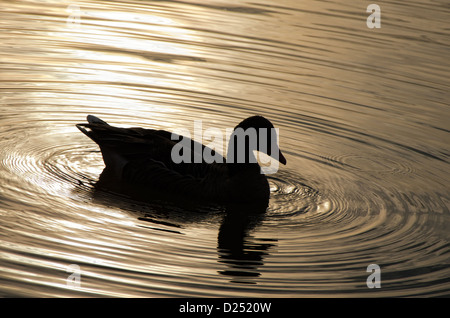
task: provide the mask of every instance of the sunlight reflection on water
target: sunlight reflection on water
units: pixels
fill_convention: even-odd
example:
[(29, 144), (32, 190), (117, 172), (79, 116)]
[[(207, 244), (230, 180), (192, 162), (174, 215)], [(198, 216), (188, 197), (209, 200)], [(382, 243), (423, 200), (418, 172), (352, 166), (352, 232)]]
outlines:
[[(120, 297), (185, 296), (287, 296), (448, 296), (450, 288), (449, 186), (448, 75), (448, 7), (443, 3), (382, 3), (383, 20), (381, 30), (366, 29), (366, 4), (346, 4), (324, 1), (235, 1), (231, 3), (207, 2), (78, 1), (79, 20), (66, 20), (78, 9), (55, 1), (45, 2), (27, 0), (0, 6), (2, 32), (0, 36), (0, 215), (2, 219), (0, 237), (0, 296), (116, 296)], [(280, 146), (289, 163), (269, 178), (272, 198), (265, 216), (235, 218), (219, 207), (193, 211), (159, 203), (145, 204), (108, 192), (95, 192), (95, 184), (104, 167), (98, 147), (75, 129), (75, 124), (84, 121), (87, 114), (93, 114), (119, 127), (136, 126), (170, 130), (193, 127), (194, 120), (202, 120), (204, 127), (233, 128), (242, 118), (259, 113), (267, 117), (280, 129)], [(382, 288), (375, 293), (366, 287), (367, 265), (377, 263), (382, 269)], [(75, 289), (66, 286), (69, 264), (78, 264), (82, 271), (81, 288)]]

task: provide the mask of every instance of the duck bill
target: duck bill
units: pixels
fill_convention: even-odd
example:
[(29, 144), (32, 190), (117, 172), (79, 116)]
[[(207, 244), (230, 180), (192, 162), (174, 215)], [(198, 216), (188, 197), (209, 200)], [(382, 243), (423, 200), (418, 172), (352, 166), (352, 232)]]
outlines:
[(279, 151), (278, 158), (277, 158), (279, 162), (283, 164), (284, 165), (286, 165), (287, 161), (283, 154), (282, 153), (280, 149)]
[(280, 149), (278, 152), (278, 156), (274, 155), (276, 154), (270, 155), (270, 156), (280, 162), (281, 164), (286, 165), (287, 161), (283, 154), (282, 153)]

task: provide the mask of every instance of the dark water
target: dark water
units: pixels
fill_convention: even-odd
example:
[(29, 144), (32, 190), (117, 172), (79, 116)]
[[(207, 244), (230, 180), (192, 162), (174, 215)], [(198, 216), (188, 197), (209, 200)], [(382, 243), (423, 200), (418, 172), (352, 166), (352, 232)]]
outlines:
[[(0, 1), (0, 296), (45, 297), (98, 296), (139, 297), (209, 296), (296, 297), (335, 296), (450, 296), (450, 140), (449, 91), (450, 51), (449, 4), (445, 1), (381, 2), (381, 28), (369, 29), (366, 24), (368, 1), (187, 1), (21, 1)], [(256, 114), (267, 116), (280, 131), (280, 144), (289, 164), (269, 177), (272, 194), (267, 214), (257, 219), (233, 219), (219, 208), (193, 212), (164, 205), (138, 203), (111, 193), (95, 193), (94, 185), (104, 167), (97, 146), (74, 127), (92, 113), (120, 127), (135, 126), (167, 129), (192, 128), (195, 120), (203, 120), (203, 127), (233, 128), (241, 119)], [(381, 269), (381, 288), (370, 289), (366, 284), (368, 264), (378, 264)], [(73, 263), (81, 270), (80, 287), (66, 284)]]

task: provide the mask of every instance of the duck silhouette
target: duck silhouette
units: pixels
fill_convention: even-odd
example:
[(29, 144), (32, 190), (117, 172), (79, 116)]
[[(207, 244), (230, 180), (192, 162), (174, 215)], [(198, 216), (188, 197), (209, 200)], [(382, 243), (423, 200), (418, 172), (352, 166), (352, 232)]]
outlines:
[[(270, 196), (269, 184), (254, 155), (254, 150), (263, 152), (286, 165), (286, 161), (276, 141), (276, 132), (271, 122), (262, 116), (252, 116), (239, 123), (234, 129), (229, 141), (227, 159), (206, 146), (184, 136), (180, 136), (165, 130), (115, 127), (92, 115), (87, 115), (87, 123), (75, 125), (79, 130), (99, 145), (106, 166), (98, 182), (99, 186), (130, 194), (142, 201), (155, 199), (174, 202), (233, 205), (250, 205), (254, 211), (264, 211), (268, 204)], [(176, 163), (173, 159), (173, 149), (182, 137), (184, 144), (190, 145), (190, 160)], [(205, 160), (202, 155), (206, 151), (214, 156), (215, 161)], [(256, 138), (252, 143), (251, 134), (246, 134), (252, 129)]]

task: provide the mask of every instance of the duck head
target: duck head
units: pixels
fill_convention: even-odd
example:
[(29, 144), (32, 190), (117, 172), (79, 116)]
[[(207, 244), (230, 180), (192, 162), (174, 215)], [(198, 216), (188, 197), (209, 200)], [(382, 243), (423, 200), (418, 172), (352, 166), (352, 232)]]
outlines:
[(253, 116), (244, 120), (235, 127), (229, 141), (227, 157), (227, 163), (238, 164), (258, 164), (253, 152), (256, 151), (254, 150), (264, 153), (277, 160), (284, 165), (286, 164), (286, 159), (279, 148), (277, 130), (269, 120), (261, 116)]

